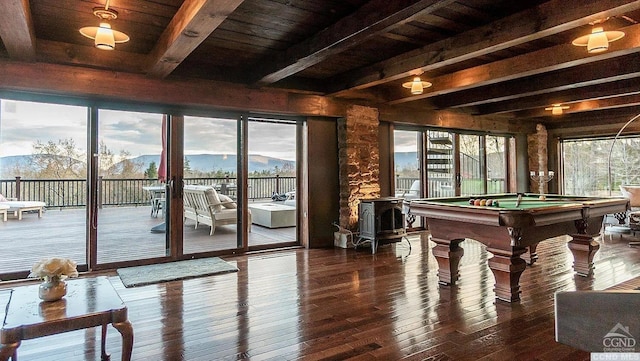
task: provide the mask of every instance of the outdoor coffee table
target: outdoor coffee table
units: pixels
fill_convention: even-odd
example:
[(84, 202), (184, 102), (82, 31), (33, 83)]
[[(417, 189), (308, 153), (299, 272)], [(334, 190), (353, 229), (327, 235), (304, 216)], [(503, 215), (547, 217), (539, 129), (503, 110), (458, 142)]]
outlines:
[[(127, 308), (110, 282), (106, 277), (67, 280), (67, 294), (63, 299), (52, 302), (41, 301), (38, 297), (38, 285), (23, 286), (14, 288), (10, 294), (3, 325), (0, 329), (0, 361), (5, 361), (12, 357), (17, 360), (17, 350), (22, 340), (31, 339), (76, 330), (98, 326), (102, 326), (101, 353), (102, 360), (108, 360), (109, 356), (105, 351), (107, 326), (110, 322), (120, 333), (122, 337), (122, 360), (130, 360), (132, 352), (133, 340), (133, 328), (127, 317)], [(51, 359), (56, 359), (54, 354)], [(5, 307), (4, 303), (0, 307)]]

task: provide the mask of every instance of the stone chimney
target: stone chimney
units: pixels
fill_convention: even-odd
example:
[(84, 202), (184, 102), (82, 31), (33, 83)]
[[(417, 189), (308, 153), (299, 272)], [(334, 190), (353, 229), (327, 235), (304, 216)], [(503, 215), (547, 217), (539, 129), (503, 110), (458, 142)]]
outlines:
[(379, 155), (378, 132), (379, 121), (377, 109), (368, 107), (353, 105), (347, 109), (346, 117), (338, 121), (339, 172), (340, 194), (340, 206), (339, 223), (341, 227), (355, 231), (358, 227), (358, 206), (361, 199), (380, 198), (379, 169)]

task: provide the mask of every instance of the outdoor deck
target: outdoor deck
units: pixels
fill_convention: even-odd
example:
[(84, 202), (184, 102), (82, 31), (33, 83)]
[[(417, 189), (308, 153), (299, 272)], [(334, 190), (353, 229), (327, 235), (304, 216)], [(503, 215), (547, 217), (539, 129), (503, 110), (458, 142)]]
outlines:
[[(86, 263), (86, 215), (84, 209), (46, 210), (42, 218), (38, 218), (38, 214), (25, 214), (22, 220), (10, 217), (7, 222), (0, 221), (0, 241), (3, 251), (3, 260), (0, 264), (0, 273), (28, 271), (36, 260), (46, 257), (59, 256), (71, 258), (81, 264)], [(105, 207), (99, 210), (97, 229), (98, 233), (98, 263), (107, 263), (166, 256), (165, 233), (150, 233), (151, 228), (162, 222), (162, 217), (155, 218), (150, 216), (150, 205), (136, 207)], [(188, 254), (237, 248), (237, 229), (235, 225), (217, 227), (213, 236), (209, 235), (209, 226), (201, 225), (195, 230), (193, 221), (186, 220), (184, 230), (184, 253)], [(270, 229), (253, 224), (249, 236), (249, 242), (251, 246), (272, 244), (296, 241), (296, 227)]]

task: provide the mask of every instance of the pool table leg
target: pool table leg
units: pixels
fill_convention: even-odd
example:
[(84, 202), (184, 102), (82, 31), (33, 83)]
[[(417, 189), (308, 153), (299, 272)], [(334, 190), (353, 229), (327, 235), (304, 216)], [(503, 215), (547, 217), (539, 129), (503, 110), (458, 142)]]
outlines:
[(593, 259), (600, 246), (598, 242), (594, 240), (592, 236), (585, 234), (571, 234), (572, 240), (567, 244), (572, 253), (574, 258), (574, 269), (578, 275), (587, 277), (593, 274)]
[(459, 273), (458, 268), (460, 260), (464, 253), (464, 249), (458, 245), (465, 239), (453, 240), (449, 241), (435, 238), (431, 238), (437, 245), (431, 250), (439, 265), (438, 275), (440, 284), (447, 285), (455, 284), (455, 283), (459, 277)]
[(519, 256), (525, 252), (525, 248), (514, 249), (510, 252), (493, 249), (488, 249), (494, 256), (488, 260), (488, 264), (495, 277), (495, 282), (494, 291), (497, 298), (509, 302), (514, 302), (519, 300), (520, 291), (519, 280), (522, 273), (526, 268), (526, 262)]

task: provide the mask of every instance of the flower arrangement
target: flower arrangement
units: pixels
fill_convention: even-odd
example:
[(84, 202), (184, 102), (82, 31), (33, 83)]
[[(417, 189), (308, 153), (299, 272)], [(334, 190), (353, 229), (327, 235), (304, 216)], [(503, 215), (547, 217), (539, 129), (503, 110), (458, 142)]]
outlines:
[(77, 277), (78, 273), (76, 267), (77, 266), (76, 262), (66, 258), (61, 258), (55, 257), (40, 260), (40, 261), (34, 264), (28, 277), (44, 279), (47, 282), (59, 280), (69, 277)]

